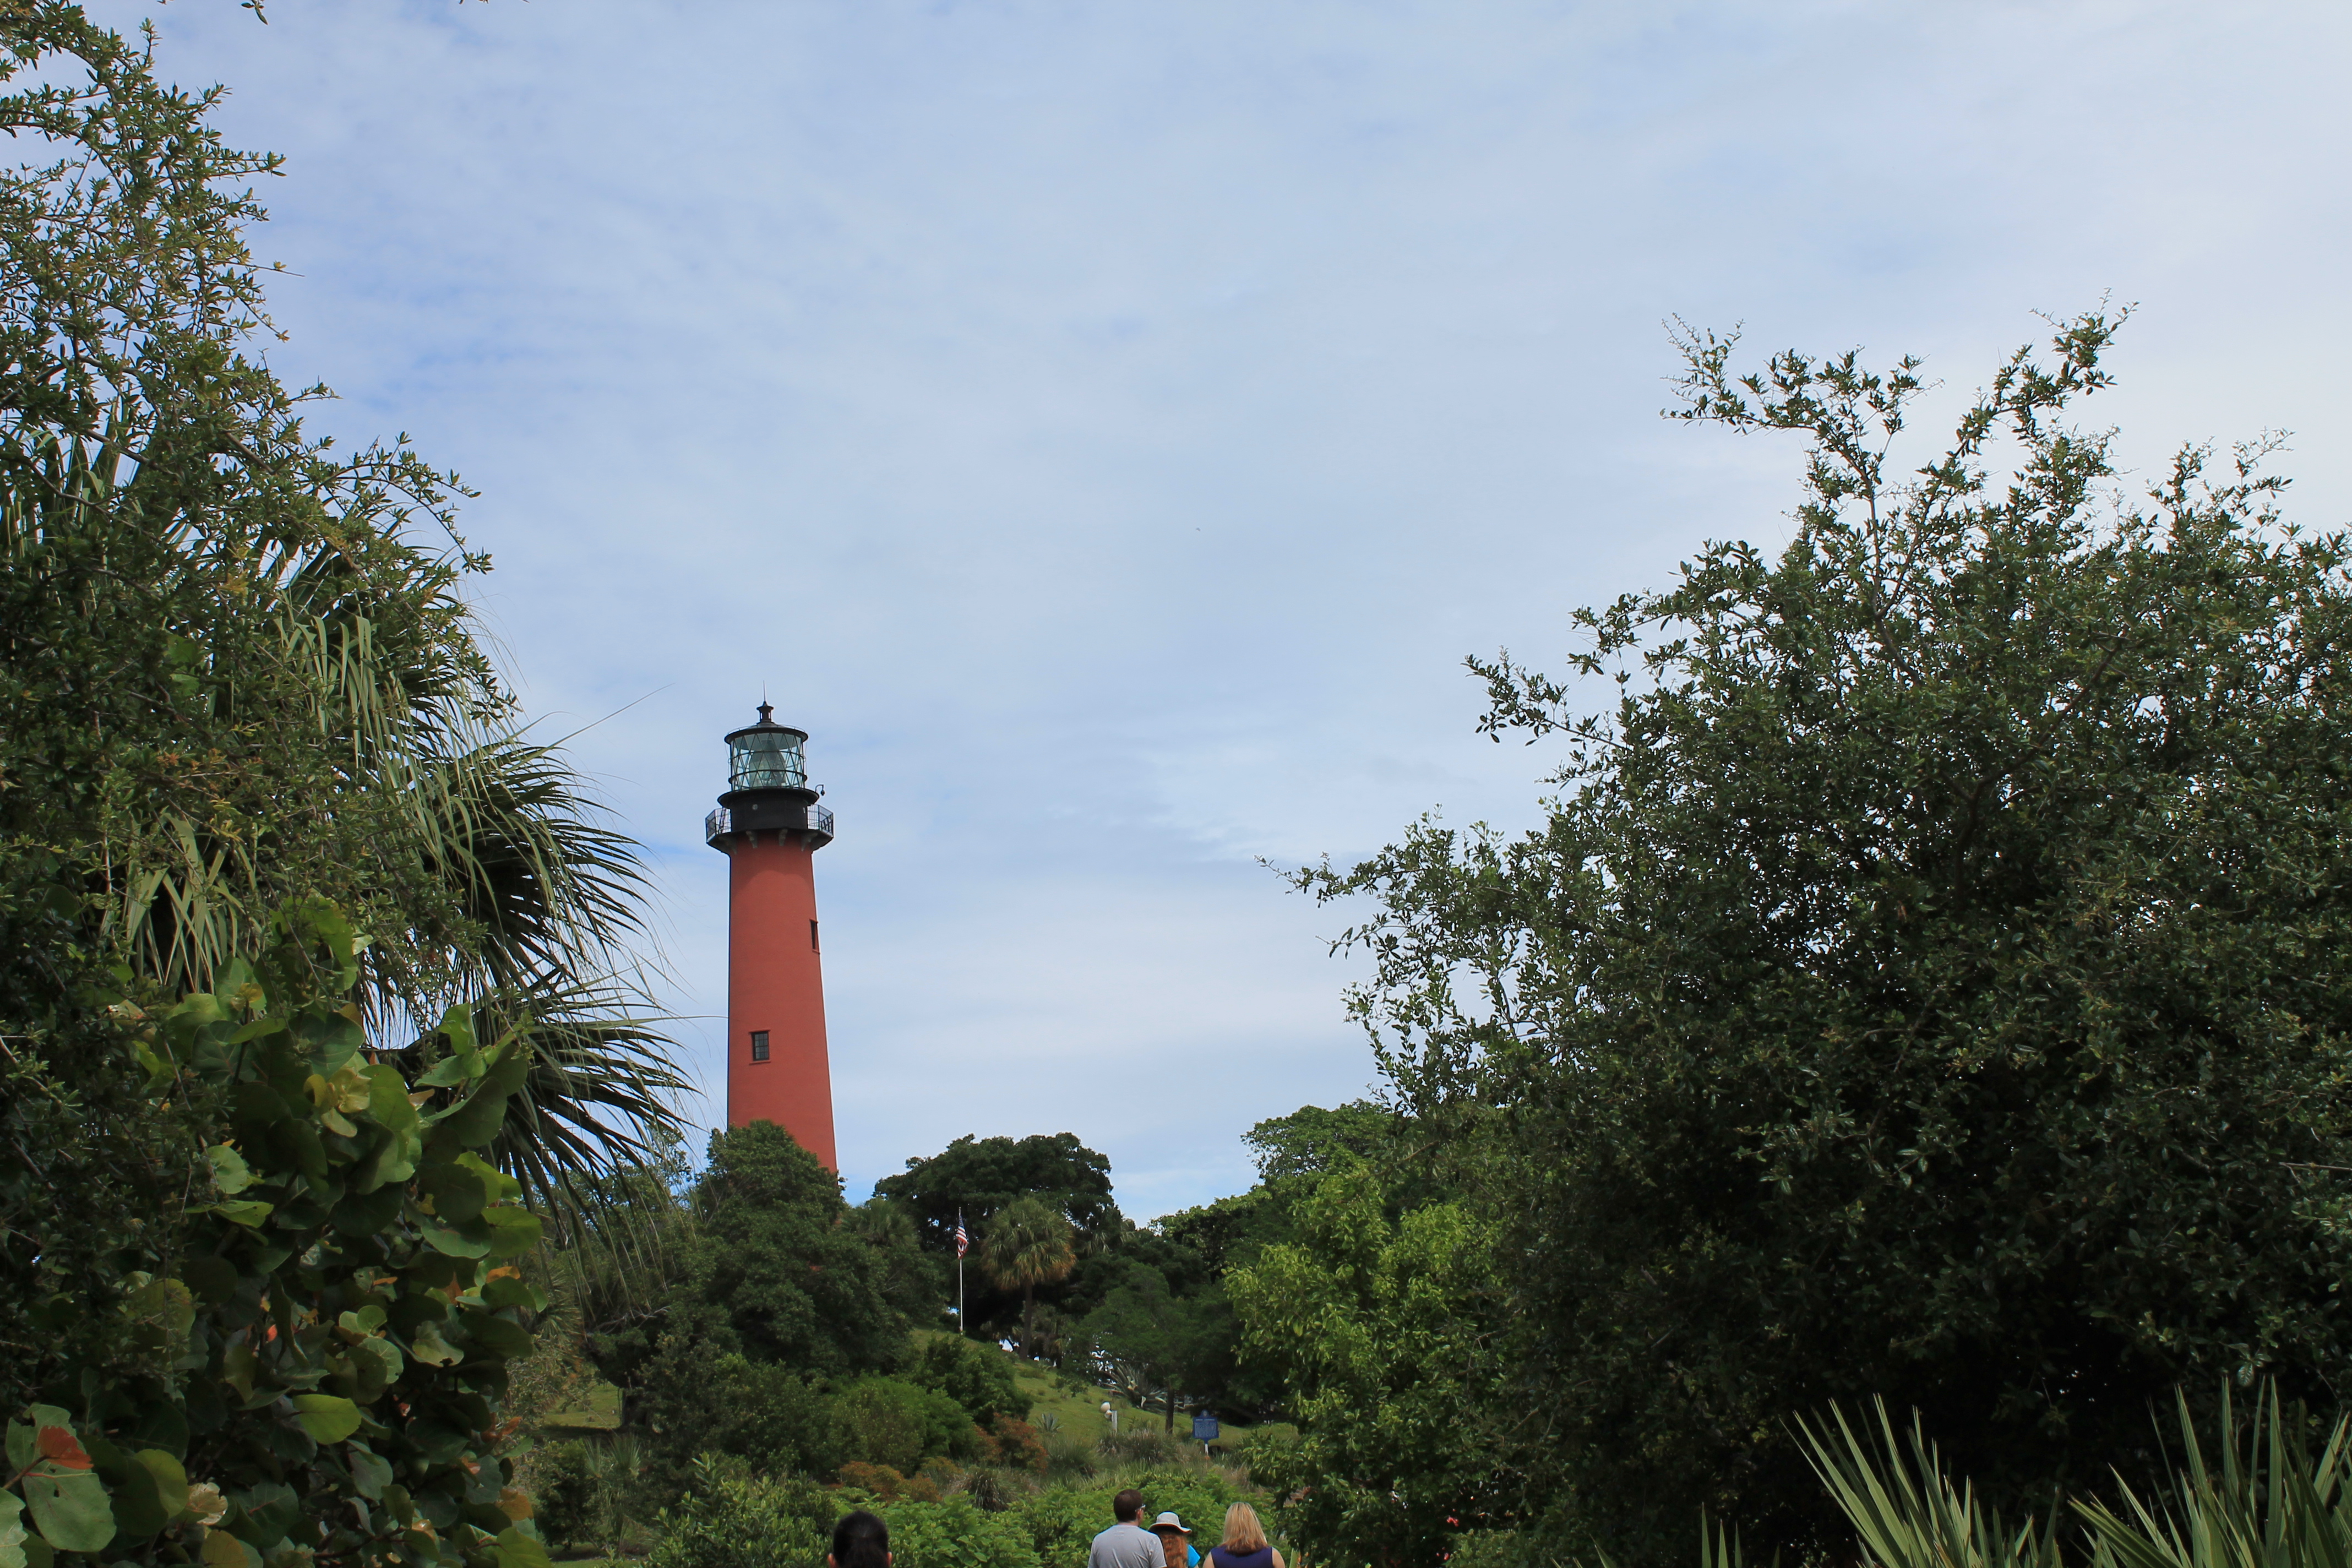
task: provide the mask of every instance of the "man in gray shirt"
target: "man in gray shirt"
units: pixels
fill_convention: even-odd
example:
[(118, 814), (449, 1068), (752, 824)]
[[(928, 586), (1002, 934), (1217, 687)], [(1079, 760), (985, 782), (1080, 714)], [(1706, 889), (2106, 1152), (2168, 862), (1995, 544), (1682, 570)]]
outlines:
[(1132, 1489), (1120, 1490), (1112, 1500), (1115, 1524), (1094, 1538), (1087, 1568), (1164, 1568), (1165, 1555), (1160, 1537), (1140, 1526), (1146, 1505), (1142, 1494)]

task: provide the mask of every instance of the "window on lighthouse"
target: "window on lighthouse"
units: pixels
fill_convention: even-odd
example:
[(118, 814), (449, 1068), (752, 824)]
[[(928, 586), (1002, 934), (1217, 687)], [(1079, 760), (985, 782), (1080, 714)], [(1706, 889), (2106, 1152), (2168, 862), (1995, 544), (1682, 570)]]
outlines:
[(756, 1062), (763, 1062), (770, 1059), (770, 1031), (751, 1031), (751, 1059)]

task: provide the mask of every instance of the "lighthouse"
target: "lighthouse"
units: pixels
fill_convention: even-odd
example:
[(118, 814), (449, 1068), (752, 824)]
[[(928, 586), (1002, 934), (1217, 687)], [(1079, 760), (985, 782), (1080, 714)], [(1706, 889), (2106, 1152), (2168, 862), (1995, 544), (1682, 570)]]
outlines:
[(706, 821), (707, 842), (730, 858), (729, 989), (727, 1057), (728, 1122), (735, 1128), (763, 1121), (781, 1126), (829, 1169), (837, 1171), (821, 973), (821, 937), (813, 878), (813, 854), (834, 837), (834, 817), (807, 782), (804, 731), (773, 722), (772, 705), (762, 702), (758, 723), (729, 733), (730, 786)]

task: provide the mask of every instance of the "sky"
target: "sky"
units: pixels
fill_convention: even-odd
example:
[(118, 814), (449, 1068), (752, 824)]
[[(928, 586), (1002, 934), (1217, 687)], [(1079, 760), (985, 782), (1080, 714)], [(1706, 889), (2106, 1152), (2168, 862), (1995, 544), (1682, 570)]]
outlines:
[(1419, 816), (1530, 826), (1555, 754), (1478, 737), (1481, 689), (1460, 661), (1500, 649), (1557, 668), (1575, 606), (1662, 584), (1706, 540), (1787, 541), (1801, 448), (1669, 424), (1670, 319), (1744, 331), (1749, 347), (1924, 354), (1948, 411), (2053, 314), (2136, 304), (2089, 422), (2116, 425), (2137, 486), (2179, 445), (2290, 430), (2291, 516), (2331, 527), (2352, 515), (2345, 257), (2352, 233), (2352, 11), (2335, 4), (1773, 0), (1762, 4), (1045, 0), (268, 0), (266, 25), (227, 0), (93, 0), (101, 20), (155, 24), (163, 78), (232, 89), (216, 120), (231, 143), (285, 154), (254, 251), (289, 268), (271, 292), (282, 378), (336, 389), (311, 424), (348, 439), (400, 435), (481, 491), (461, 526), (497, 563), (474, 595), (529, 712), (570, 750), (649, 856), (656, 988), (708, 1096), (687, 1108), (701, 1126), (723, 1120), (726, 862), (699, 836), (726, 773), (722, 738), (766, 695), (800, 729), (840, 834), (816, 858), (840, 1161), (850, 1196), (959, 1136), (1071, 1131), (1111, 1159), (1121, 1207), (1142, 1220), (1248, 1186), (1253, 1122), (1377, 1090), (1373, 1057), (1343, 1005), (1362, 967), (1329, 946), (1357, 914), (1287, 890), (1281, 868), (1372, 853)]

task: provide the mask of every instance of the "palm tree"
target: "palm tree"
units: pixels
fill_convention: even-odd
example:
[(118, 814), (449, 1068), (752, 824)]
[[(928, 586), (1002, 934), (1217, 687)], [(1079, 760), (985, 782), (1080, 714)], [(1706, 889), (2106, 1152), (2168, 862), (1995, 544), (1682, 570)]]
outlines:
[(1019, 1289), (1023, 1294), (1022, 1343), (1024, 1355), (1034, 1346), (1034, 1298), (1036, 1286), (1055, 1283), (1067, 1277), (1076, 1264), (1074, 1229), (1065, 1214), (1041, 1198), (1030, 1195), (1007, 1205), (989, 1222), (979, 1248), (981, 1269), (1002, 1289)]

